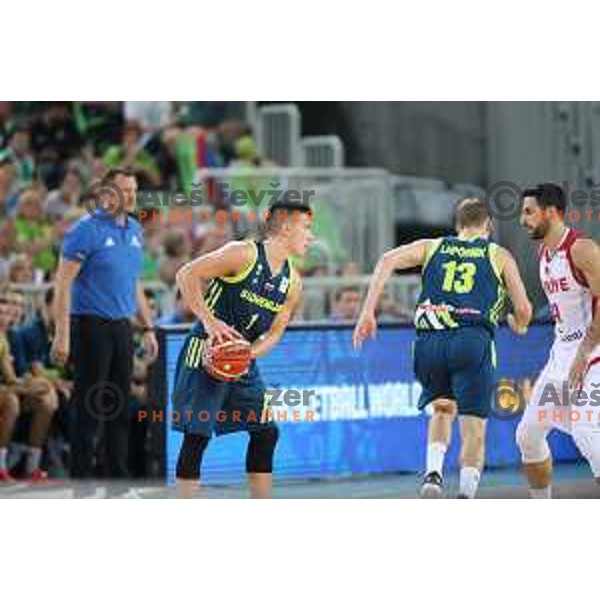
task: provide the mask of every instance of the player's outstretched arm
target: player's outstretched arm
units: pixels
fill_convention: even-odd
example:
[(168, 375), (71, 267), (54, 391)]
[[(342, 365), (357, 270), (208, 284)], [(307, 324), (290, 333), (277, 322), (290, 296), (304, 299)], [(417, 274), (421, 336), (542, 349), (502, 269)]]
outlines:
[[(571, 254), (574, 265), (584, 275), (595, 302), (600, 303), (600, 249), (594, 240), (588, 239), (579, 239), (572, 245)], [(569, 382), (572, 388), (576, 388), (580, 386), (586, 373), (590, 356), (600, 342), (600, 310), (595, 310), (593, 320), (588, 329), (584, 338), (578, 347), (578, 351), (570, 370), (569, 377)]]
[(302, 283), (300, 278), (294, 270), (292, 273), (292, 289), (283, 308), (274, 320), (268, 332), (258, 338), (258, 339), (252, 346), (252, 353), (254, 358), (267, 354), (279, 341), (300, 303), (302, 288)]
[(359, 348), (367, 337), (375, 337), (377, 326), (375, 316), (375, 311), (387, 281), (395, 270), (401, 270), (420, 266), (425, 263), (432, 240), (420, 240), (410, 244), (404, 245), (384, 253), (377, 264), (371, 280), (366, 298), (353, 334), (353, 348)]
[(513, 313), (508, 315), (508, 324), (515, 333), (522, 335), (526, 333), (532, 317), (532, 306), (528, 298), (525, 286), (522, 279), (518, 266), (514, 258), (510, 252), (504, 248), (499, 248), (499, 259), (501, 271), (508, 295), (511, 301), (513, 308)]
[(246, 242), (231, 242), (216, 250), (189, 262), (179, 269), (176, 275), (176, 282), (181, 292), (183, 300), (187, 303), (190, 309), (203, 324), (209, 337), (217, 342), (230, 338), (241, 337), (234, 329), (214, 316), (208, 308), (204, 300), (202, 283), (214, 278), (236, 275), (246, 268), (254, 258), (255, 248), (253, 244)]

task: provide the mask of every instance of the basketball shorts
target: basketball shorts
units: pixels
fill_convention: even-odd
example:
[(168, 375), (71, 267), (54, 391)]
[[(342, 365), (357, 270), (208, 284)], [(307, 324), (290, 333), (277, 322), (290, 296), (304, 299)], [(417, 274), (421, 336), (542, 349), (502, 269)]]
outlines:
[(552, 345), (548, 361), (537, 380), (525, 408), (522, 419), (528, 425), (536, 425), (546, 429), (556, 428), (571, 435), (574, 424), (591, 423), (600, 428), (600, 355), (597, 351), (589, 361), (581, 390), (575, 390), (568, 387), (569, 370), (578, 350), (579, 342), (565, 343), (558, 341)]
[(178, 431), (192, 433), (209, 437), (214, 433), (220, 435), (242, 431), (253, 431), (276, 426), (268, 409), (268, 397), (255, 360), (247, 373), (235, 382), (224, 382), (214, 379), (205, 372), (201, 364), (202, 347), (206, 341), (194, 334), (190, 334), (184, 343), (178, 358), (172, 400), (172, 409), (170, 417), (173, 428)]
[(414, 347), (414, 368), (415, 374), (423, 389), (418, 405), (421, 410), (434, 400), (444, 398), (456, 400), (459, 415), (467, 415), (486, 418), (489, 412), (491, 393), (494, 381), (496, 363), (494, 342), (492, 334), (488, 329), (481, 327), (462, 327), (457, 329), (440, 331), (419, 332)]

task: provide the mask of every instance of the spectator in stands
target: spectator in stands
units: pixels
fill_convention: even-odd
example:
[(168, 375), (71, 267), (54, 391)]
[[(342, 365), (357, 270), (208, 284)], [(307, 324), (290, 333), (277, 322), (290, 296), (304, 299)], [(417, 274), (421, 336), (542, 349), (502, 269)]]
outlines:
[[(42, 190), (38, 187), (31, 186), (20, 193), (15, 221), (16, 250), (32, 257), (34, 269), (40, 271), (44, 275), (53, 272), (56, 267), (57, 261), (55, 246), (57, 239), (57, 232), (48, 220), (44, 212)], [(43, 276), (38, 278), (43, 281)]]
[(193, 232), (193, 248), (195, 256), (199, 256), (213, 251), (221, 247), (227, 243), (233, 240), (233, 230), (230, 215), (225, 219), (213, 220), (207, 225), (199, 225)]
[(58, 407), (57, 395), (51, 383), (45, 377), (26, 372), (22, 378), (18, 378), (13, 367), (13, 359), (10, 346), (6, 344), (8, 331), (20, 322), (22, 315), (23, 298), (20, 294), (4, 293), (0, 299), (2, 310), (0, 337), (0, 372), (2, 373), (5, 399), (2, 404), (7, 405), (11, 420), (8, 427), (3, 426), (0, 436), (0, 462), (4, 456), (4, 462), (0, 466), (0, 481), (7, 483), (12, 480), (7, 467), (7, 450), (16, 418), (20, 411), (33, 413), (27, 439), (25, 473), (32, 482), (40, 482), (47, 479), (47, 473), (41, 469), (42, 450), (54, 415)]
[(5, 148), (8, 143), (8, 137), (9, 139), (12, 123), (12, 101), (0, 101), (0, 149)]
[(31, 129), (31, 144), (37, 160), (39, 174), (46, 187), (50, 189), (58, 188), (62, 179), (63, 165), (71, 158), (76, 157), (82, 145), (82, 140), (75, 125), (69, 102), (52, 102), (33, 123)]
[(360, 289), (357, 287), (349, 286), (338, 289), (335, 295), (335, 301), (332, 314), (333, 321), (353, 321), (357, 319), (360, 311), (362, 296)]
[(20, 125), (14, 127), (10, 135), (8, 143), (8, 150), (10, 151), (15, 171), (16, 182), (19, 187), (29, 185), (34, 181), (35, 167), (35, 161), (30, 146), (31, 136), (28, 128), (24, 125)]
[(33, 266), (31, 257), (26, 254), (16, 254), (11, 257), (9, 268), (9, 282), (12, 284), (26, 284), (33, 283), (34, 275)]
[(87, 143), (92, 148), (102, 153), (108, 146), (119, 143), (122, 134), (123, 120), (121, 102), (117, 101), (85, 101), (81, 102), (75, 101), (72, 105), (74, 120), (78, 133)]
[(166, 232), (163, 239), (164, 255), (160, 265), (160, 278), (166, 285), (173, 286), (175, 283), (175, 276), (180, 267), (190, 260), (190, 246), (188, 238), (184, 231), (177, 229), (171, 229)]
[(175, 304), (173, 312), (167, 314), (157, 320), (156, 324), (160, 326), (163, 325), (174, 325), (194, 322), (195, 318), (194, 314), (183, 300), (180, 290), (177, 289), (175, 297)]
[(238, 166), (242, 165), (256, 167), (270, 166), (274, 164), (259, 155), (257, 145), (250, 131), (247, 131), (236, 140), (234, 146), (235, 156), (235, 160), (232, 161), (232, 166)]
[(240, 158), (236, 150), (236, 143), (239, 138), (249, 133), (248, 127), (242, 122), (235, 120), (228, 120), (220, 123), (218, 127), (218, 137), (220, 150), (225, 166)]
[(153, 133), (168, 126), (172, 121), (172, 101), (126, 101), (123, 103), (124, 119), (128, 122), (137, 122), (145, 131)]
[(51, 191), (46, 198), (44, 210), (46, 214), (53, 220), (60, 220), (70, 211), (78, 207), (83, 191), (83, 182), (80, 169), (76, 165), (71, 165), (67, 169), (64, 175), (60, 188)]
[(412, 323), (414, 317), (413, 312), (391, 298), (388, 292), (384, 292), (376, 310), (377, 317), (381, 320), (390, 320), (399, 321), (405, 323)]
[(68, 399), (72, 389), (72, 385), (67, 369), (58, 366), (53, 362), (50, 354), (51, 340), (54, 328), (54, 320), (53, 303), (54, 293), (52, 288), (46, 292), (42, 306), (35, 316), (18, 327), (13, 327), (9, 334), (9, 338), (14, 359), (14, 369), (18, 377), (29, 372), (33, 375), (47, 378), (54, 386), (61, 396)]
[(160, 260), (163, 252), (162, 241), (163, 230), (162, 225), (157, 216), (160, 211), (156, 209), (145, 209), (145, 215), (139, 219), (144, 229), (144, 259), (142, 275), (142, 280), (158, 280), (160, 277)]
[(19, 401), (14, 389), (14, 381), (10, 380), (11, 371), (5, 370), (5, 366), (11, 364), (11, 356), (7, 333), (11, 320), (6, 291), (2, 291), (0, 295), (0, 484), (14, 482), (8, 471), (8, 448), (19, 411)]
[(0, 152), (0, 219), (6, 219), (12, 215), (16, 206), (17, 197), (16, 192), (15, 171), (13, 161), (9, 152), (6, 150)]
[(361, 275), (361, 271), (359, 263), (355, 261), (352, 261), (345, 264), (341, 269), (339, 273), (341, 277), (355, 277)]
[(128, 122), (125, 127), (121, 144), (112, 146), (107, 149), (104, 155), (103, 160), (106, 166), (111, 167), (116, 167), (129, 168), (134, 170), (139, 181), (140, 188), (158, 188), (161, 184), (161, 175), (157, 163), (149, 152), (143, 148), (142, 128), (135, 122)]
[(0, 223), (0, 290), (2, 287), (3, 281), (7, 281), (9, 277), (10, 262), (14, 249), (14, 228), (12, 220), (5, 220)]

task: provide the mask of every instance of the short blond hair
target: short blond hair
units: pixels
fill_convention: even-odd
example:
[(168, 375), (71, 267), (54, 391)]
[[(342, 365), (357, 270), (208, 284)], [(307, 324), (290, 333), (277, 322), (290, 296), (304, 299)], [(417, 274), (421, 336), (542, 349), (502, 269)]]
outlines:
[(462, 198), (457, 204), (455, 214), (457, 229), (462, 229), (483, 226), (490, 216), (487, 206), (480, 198)]

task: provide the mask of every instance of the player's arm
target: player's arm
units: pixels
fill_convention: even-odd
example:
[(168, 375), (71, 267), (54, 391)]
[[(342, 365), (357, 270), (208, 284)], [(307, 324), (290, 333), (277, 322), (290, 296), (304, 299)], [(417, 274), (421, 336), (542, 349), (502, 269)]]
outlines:
[(58, 364), (64, 365), (68, 359), (70, 348), (70, 323), (71, 291), (72, 285), (81, 270), (81, 262), (71, 260), (61, 257), (55, 278), (54, 289), (54, 314), (56, 315), (55, 336), (53, 340), (51, 353)]
[(378, 262), (371, 280), (366, 298), (362, 308), (360, 316), (353, 335), (353, 344), (355, 348), (359, 348), (367, 337), (375, 337), (376, 327), (375, 311), (387, 281), (394, 271), (412, 268), (423, 265), (426, 261), (432, 240), (420, 240), (410, 244), (404, 245), (384, 253)]
[(516, 333), (523, 335), (526, 333), (533, 314), (532, 307), (527, 295), (526, 289), (524, 284), (516, 261), (510, 252), (504, 248), (498, 247), (498, 257), (500, 270), (508, 295), (513, 307), (513, 313), (509, 314), (507, 319), (510, 327)]
[(233, 328), (216, 318), (207, 307), (203, 295), (203, 284), (216, 277), (232, 276), (240, 272), (247, 267), (254, 258), (255, 249), (252, 244), (245, 242), (231, 242), (220, 248), (200, 257), (186, 264), (177, 271), (176, 282), (181, 292), (183, 300), (187, 303), (191, 310), (204, 326), (209, 337), (217, 341), (240, 336)]
[[(573, 245), (571, 254), (575, 267), (583, 273), (587, 281), (590, 291), (594, 297), (594, 302), (600, 302), (600, 248), (592, 239), (579, 239)], [(600, 342), (600, 311), (597, 310), (584, 338), (578, 347), (578, 351), (571, 367), (569, 375), (569, 380), (571, 387), (575, 388), (581, 385), (584, 376), (587, 369), (589, 359), (591, 354)]]
[(275, 318), (270, 328), (264, 335), (260, 336), (252, 346), (252, 354), (254, 358), (267, 354), (278, 343), (300, 303), (302, 291), (302, 283), (300, 278), (294, 270), (292, 273), (292, 289), (288, 297), (284, 306)]

